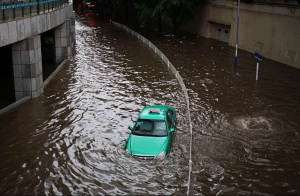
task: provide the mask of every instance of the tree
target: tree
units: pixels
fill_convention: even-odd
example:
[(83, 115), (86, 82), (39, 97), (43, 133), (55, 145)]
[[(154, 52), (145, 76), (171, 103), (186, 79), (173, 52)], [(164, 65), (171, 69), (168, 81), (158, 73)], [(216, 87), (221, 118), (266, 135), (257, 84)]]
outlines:
[(166, 4), (164, 5), (168, 16), (171, 18), (173, 27), (174, 29), (174, 34), (176, 34), (176, 32), (177, 28), (187, 24), (190, 21), (194, 18), (194, 13), (196, 10), (198, 3), (202, 0), (164, 0), (161, 2)]
[(149, 19), (154, 16), (153, 13), (154, 10), (159, 0), (136, 0), (134, 4), (134, 6), (137, 12), (138, 20), (140, 22), (140, 26), (144, 27)]
[(168, 10), (166, 6), (166, 1), (163, 1), (161, 0), (157, 2), (153, 11), (152, 16), (157, 16), (158, 18), (158, 20), (159, 34), (161, 33), (162, 26), (161, 28), (162, 22), (162, 20), (168, 16)]
[(159, 28), (159, 32), (161, 32), (161, 22), (164, 18), (168, 17), (172, 20), (172, 24), (174, 28), (174, 34), (176, 34), (176, 29), (184, 25), (188, 22), (194, 18), (194, 13), (198, 4), (201, 0), (137, 0), (134, 4), (134, 5), (137, 10), (138, 14), (138, 18), (140, 22), (141, 26), (145, 26), (148, 19), (155, 17), (158, 17), (159, 22), (158, 23)]

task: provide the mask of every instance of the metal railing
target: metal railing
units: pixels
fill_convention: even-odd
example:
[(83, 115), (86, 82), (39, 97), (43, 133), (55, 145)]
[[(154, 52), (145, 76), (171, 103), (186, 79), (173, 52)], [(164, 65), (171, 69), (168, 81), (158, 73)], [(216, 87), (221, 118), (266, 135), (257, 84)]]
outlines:
[(0, 0), (0, 23), (6, 22), (22, 18), (26, 18), (27, 17), (46, 13), (51, 12), (55, 10), (57, 10), (69, 4), (69, 0), (25, 0), (21, 1), (11, 0)]

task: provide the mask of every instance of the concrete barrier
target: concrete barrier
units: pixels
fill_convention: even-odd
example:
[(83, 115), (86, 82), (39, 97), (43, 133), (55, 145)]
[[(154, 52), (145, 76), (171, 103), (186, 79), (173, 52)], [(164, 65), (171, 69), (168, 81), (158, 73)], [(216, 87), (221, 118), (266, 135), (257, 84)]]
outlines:
[(189, 123), (190, 135), (190, 142), (189, 161), (189, 173), (188, 180), (187, 195), (189, 195), (190, 182), (192, 167), (192, 159), (191, 161), (192, 153), (192, 133), (193, 133), (191, 120), (189, 104), (189, 99), (187, 89), (182, 78), (179, 73), (165, 55), (153, 44), (147, 39), (141, 35), (134, 31), (130, 29), (124, 25), (114, 22), (113, 23), (114, 25), (124, 30), (139, 39), (146, 45), (156, 53), (165, 63), (168, 67), (168, 68), (173, 74), (176, 78), (178, 82), (181, 87), (184, 94), (185, 99), (187, 108), (187, 114)]
[(0, 115), (1, 115), (17, 107), (23, 103), (31, 99), (31, 98), (32, 97), (28, 96), (26, 97), (25, 97), (17, 101), (12, 104), (11, 104), (0, 110)]
[(44, 82), (43, 85), (44, 89), (48, 84), (57, 74), (65, 64), (68, 60), (69, 59), (65, 59), (56, 69)]
[(0, 47), (14, 43), (28, 38), (32, 36), (37, 35), (54, 28), (62, 24), (68, 19), (73, 17), (73, 4), (64, 7), (58, 10), (51, 12), (34, 16), (27, 18), (20, 19), (13, 21), (2, 23), (0, 25)]
[[(25, 96), (27, 97), (22, 98), (19, 100), (11, 104), (0, 110), (0, 115), (1, 115), (17, 107), (23, 103), (31, 99), (31, 97), (29, 96)], [(63, 61), (49, 77), (45, 80), (43, 84), (43, 88), (48, 85), (50, 81), (54, 78), (64, 65), (67, 63), (68, 59), (67, 59)]]

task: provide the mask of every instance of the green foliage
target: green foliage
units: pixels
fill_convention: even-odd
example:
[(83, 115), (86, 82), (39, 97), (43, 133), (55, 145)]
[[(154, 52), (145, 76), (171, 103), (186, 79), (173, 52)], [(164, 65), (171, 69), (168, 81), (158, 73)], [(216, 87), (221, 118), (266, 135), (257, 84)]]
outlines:
[(138, 18), (139, 23), (140, 21), (140, 26), (144, 27), (149, 18), (154, 17), (154, 11), (155, 7), (158, 2), (158, 0), (152, 0), (148, 1), (143, 0), (139, 0), (134, 3), (134, 6), (137, 12)]
[(172, 23), (174, 27), (174, 30), (179, 27), (184, 25), (188, 22), (193, 19), (194, 15), (195, 14), (193, 14), (199, 2), (204, 0), (137, 0), (134, 4), (138, 14), (138, 19), (140, 22), (141, 26), (145, 26), (146, 23), (148, 19), (155, 17), (159, 17), (161, 19), (168, 17), (172, 20)]
[[(110, 17), (112, 18), (113, 13), (119, 12), (119, 8), (125, 5), (126, 9), (126, 15), (128, 15), (128, 5), (133, 4), (136, 10), (137, 14), (137, 18), (139, 22), (140, 26), (145, 26), (148, 20), (155, 17), (159, 19), (159, 26), (162, 20), (166, 18), (170, 18), (175, 29), (186, 24), (193, 19), (197, 6), (201, 1), (207, 1), (205, 0), (98, 0), (100, 7), (102, 13), (109, 13)], [(266, 2), (266, 0), (241, 0), (241, 2), (245, 3)], [(300, 2), (300, 0), (284, 0), (286, 3), (291, 2)], [(278, 0), (268, 1), (274, 3), (278, 2)], [(128, 18), (128, 16), (125, 17)]]
[(166, 3), (166, 7), (168, 15), (171, 19), (174, 27), (174, 31), (179, 27), (184, 25), (194, 18), (194, 13), (198, 4), (201, 1), (199, 0), (164, 0)]

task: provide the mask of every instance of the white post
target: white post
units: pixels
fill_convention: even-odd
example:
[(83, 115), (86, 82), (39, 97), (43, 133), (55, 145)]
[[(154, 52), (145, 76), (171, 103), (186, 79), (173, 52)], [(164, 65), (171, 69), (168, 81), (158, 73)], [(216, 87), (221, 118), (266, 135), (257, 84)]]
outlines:
[(256, 82), (258, 79), (258, 75), (259, 65), (259, 61), (257, 59), (257, 64), (256, 77)]
[(234, 61), (234, 66), (237, 67), (237, 60), (238, 46), (238, 42), (239, 26), (239, 14), (240, 4), (240, 0), (238, 0), (237, 14), (236, 29), (236, 49)]

